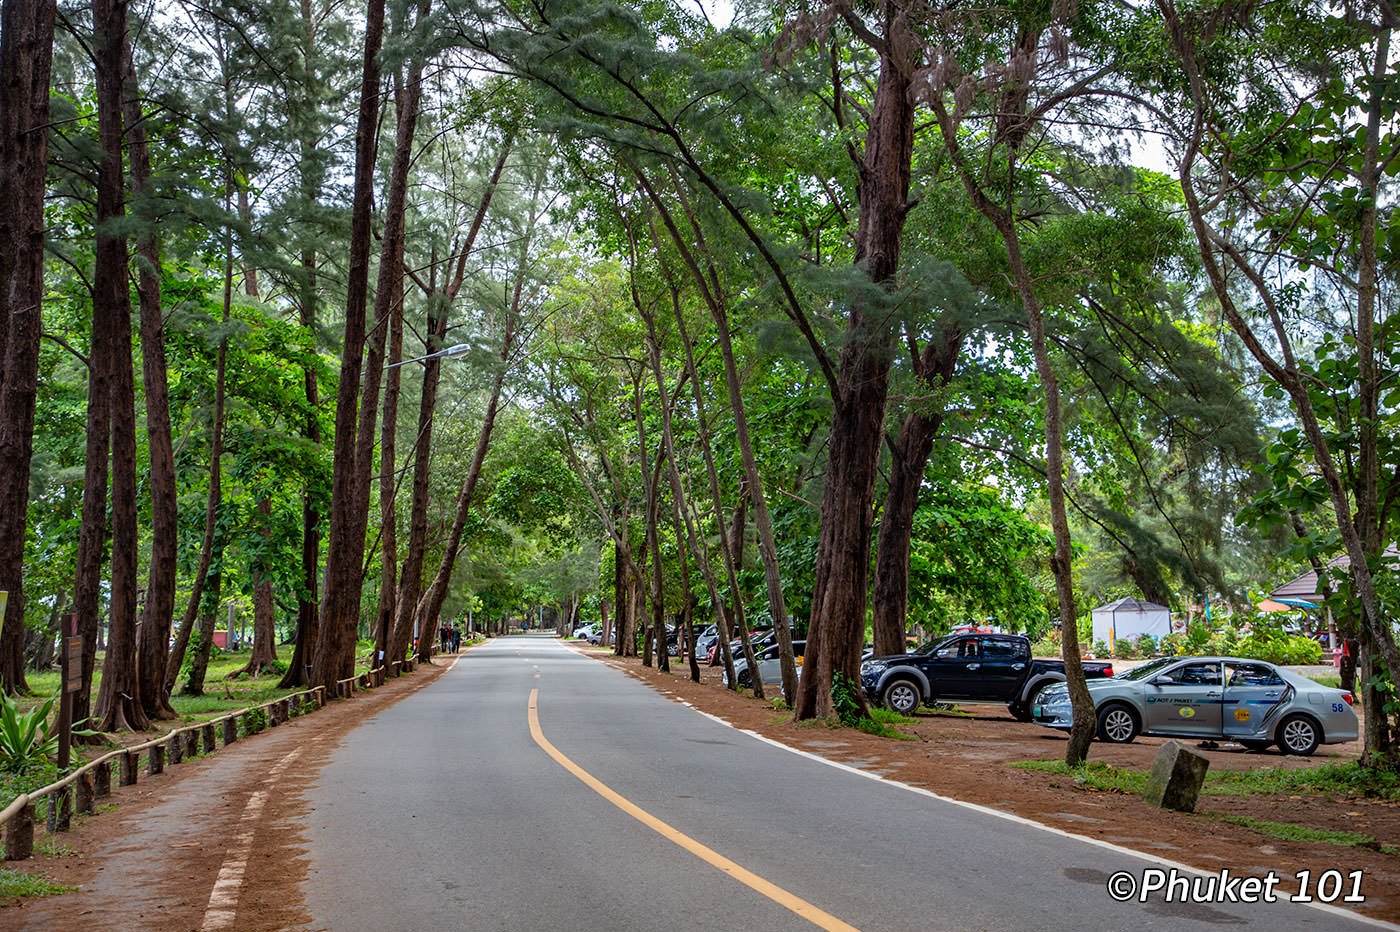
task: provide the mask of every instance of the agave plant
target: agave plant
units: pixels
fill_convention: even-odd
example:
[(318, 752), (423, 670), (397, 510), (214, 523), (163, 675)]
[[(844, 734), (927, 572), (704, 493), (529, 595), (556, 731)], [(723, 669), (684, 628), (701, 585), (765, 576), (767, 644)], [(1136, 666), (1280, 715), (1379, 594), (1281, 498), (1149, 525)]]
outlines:
[(42, 763), (58, 750), (58, 735), (56, 724), (49, 719), (56, 697), (51, 697), (25, 713), (13, 697), (5, 696), (0, 707), (0, 770), (18, 774), (24, 773), (31, 767)]

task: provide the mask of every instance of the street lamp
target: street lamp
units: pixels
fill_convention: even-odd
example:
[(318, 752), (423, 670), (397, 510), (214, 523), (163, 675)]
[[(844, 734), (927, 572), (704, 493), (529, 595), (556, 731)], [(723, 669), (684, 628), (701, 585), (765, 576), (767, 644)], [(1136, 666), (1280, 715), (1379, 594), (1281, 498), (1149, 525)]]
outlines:
[(439, 357), (455, 358), (464, 355), (471, 350), (471, 346), (467, 344), (457, 344), (423, 356), (417, 357), (386, 365), (385, 369), (393, 368), (416, 362), (420, 362)]

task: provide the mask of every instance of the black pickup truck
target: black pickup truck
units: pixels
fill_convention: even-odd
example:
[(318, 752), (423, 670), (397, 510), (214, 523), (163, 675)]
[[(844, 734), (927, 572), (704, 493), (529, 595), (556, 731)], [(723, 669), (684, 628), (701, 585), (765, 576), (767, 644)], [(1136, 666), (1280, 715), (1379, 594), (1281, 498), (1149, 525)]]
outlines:
[[(971, 633), (952, 635), (932, 641), (909, 654), (872, 658), (861, 663), (861, 684), (868, 698), (897, 713), (910, 714), (922, 704), (937, 702), (1005, 702), (1012, 715), (1020, 721), (1031, 721), (1030, 709), (1041, 688), (1065, 680), (1064, 661), (1033, 659), (1028, 638), (1018, 635)], [(1114, 676), (1111, 663), (1083, 661), (1086, 677), (1092, 679)]]

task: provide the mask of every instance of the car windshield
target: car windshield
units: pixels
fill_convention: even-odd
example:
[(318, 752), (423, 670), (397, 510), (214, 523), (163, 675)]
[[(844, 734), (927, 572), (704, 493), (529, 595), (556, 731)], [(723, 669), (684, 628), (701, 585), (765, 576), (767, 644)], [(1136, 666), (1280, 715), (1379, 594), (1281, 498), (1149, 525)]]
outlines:
[(1179, 658), (1171, 657), (1163, 657), (1134, 668), (1119, 675), (1116, 679), (1123, 680), (1141, 680), (1152, 676), (1168, 665), (1175, 662)]
[(934, 653), (939, 647), (953, 640), (957, 635), (947, 635), (942, 637), (936, 638), (918, 647), (913, 653), (921, 655)]

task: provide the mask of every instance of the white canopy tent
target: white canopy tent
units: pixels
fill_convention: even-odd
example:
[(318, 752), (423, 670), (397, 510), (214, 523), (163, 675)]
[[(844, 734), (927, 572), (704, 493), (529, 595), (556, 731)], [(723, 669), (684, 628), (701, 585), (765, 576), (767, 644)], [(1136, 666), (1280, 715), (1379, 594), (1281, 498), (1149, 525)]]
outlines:
[(1111, 646), (1118, 639), (1133, 639), (1146, 634), (1158, 639), (1171, 632), (1171, 612), (1167, 607), (1130, 597), (1126, 597), (1095, 609), (1091, 613), (1094, 642), (1101, 641)]

